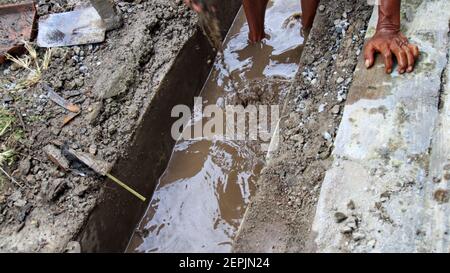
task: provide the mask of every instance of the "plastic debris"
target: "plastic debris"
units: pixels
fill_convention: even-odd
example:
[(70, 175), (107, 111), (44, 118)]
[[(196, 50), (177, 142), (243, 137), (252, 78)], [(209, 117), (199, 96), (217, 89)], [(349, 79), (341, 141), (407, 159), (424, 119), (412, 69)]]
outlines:
[(55, 47), (79, 45), (97, 43), (105, 41), (106, 25), (94, 7), (89, 7), (68, 12), (48, 15), (43, 17), (39, 21), (39, 28), (37, 42), (38, 46), (43, 47)]

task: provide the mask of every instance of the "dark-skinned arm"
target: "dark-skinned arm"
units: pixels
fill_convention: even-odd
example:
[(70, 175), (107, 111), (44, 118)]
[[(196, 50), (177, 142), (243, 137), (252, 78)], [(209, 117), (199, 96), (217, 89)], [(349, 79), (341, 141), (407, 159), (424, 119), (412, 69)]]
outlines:
[(417, 46), (409, 43), (408, 39), (401, 33), (400, 28), (401, 24), (400, 15), (401, 0), (381, 0), (381, 4), (379, 8), (379, 18), (376, 33), (368, 42), (365, 47), (364, 53), (365, 59), (365, 64), (367, 68), (372, 67), (375, 61), (375, 55), (377, 52), (382, 54), (384, 58), (385, 68), (386, 73), (391, 73), (393, 68), (393, 56), (396, 57), (398, 64), (398, 71), (401, 75), (406, 72), (412, 72), (414, 68), (415, 62), (419, 55), (419, 50)]

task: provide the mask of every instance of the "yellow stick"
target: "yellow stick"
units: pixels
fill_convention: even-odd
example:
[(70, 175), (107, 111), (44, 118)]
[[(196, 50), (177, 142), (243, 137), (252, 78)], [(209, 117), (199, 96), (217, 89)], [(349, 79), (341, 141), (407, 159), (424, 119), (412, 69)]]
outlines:
[(119, 185), (134, 195), (142, 201), (145, 202), (146, 200), (146, 198), (141, 195), (131, 188), (124, 183), (120, 181), (120, 180), (108, 173), (107, 172), (106, 176)]

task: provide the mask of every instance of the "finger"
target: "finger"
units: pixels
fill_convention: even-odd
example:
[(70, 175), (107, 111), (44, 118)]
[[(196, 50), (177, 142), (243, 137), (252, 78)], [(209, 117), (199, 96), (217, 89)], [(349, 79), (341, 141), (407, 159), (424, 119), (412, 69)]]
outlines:
[(202, 8), (200, 4), (193, 2), (191, 2), (192, 9), (198, 13), (200, 13), (202, 10)]
[(375, 57), (376, 50), (373, 44), (374, 43), (369, 42), (366, 46), (364, 50), (365, 65), (367, 69), (373, 66), (375, 59), (374, 55)]
[(402, 48), (405, 53), (406, 53), (408, 65), (407, 68), (407, 72), (412, 72), (414, 68), (415, 63), (415, 59), (413, 54), (409, 47), (407, 46), (403, 46)]
[(189, 0), (184, 0), (185, 4), (195, 11), (195, 12), (199, 13), (203, 10), (202, 9), (201, 5), (196, 2), (197, 1)]
[(391, 50), (386, 46), (383, 46), (380, 50), (384, 58), (385, 68), (386, 73), (390, 74), (392, 71), (393, 63)]
[(397, 59), (398, 65), (398, 72), (401, 74), (403, 74), (406, 70), (408, 66), (408, 63), (406, 53), (396, 44), (391, 44), (391, 49), (392, 51), (395, 55)]
[(418, 46), (412, 44), (408, 44), (408, 46), (412, 53), (415, 59), (417, 59), (419, 57), (420, 53)]

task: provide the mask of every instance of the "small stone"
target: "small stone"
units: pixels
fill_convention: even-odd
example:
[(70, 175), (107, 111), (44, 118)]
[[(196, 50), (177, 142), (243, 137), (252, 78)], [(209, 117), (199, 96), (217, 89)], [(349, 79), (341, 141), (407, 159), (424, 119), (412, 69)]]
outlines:
[(450, 181), (450, 173), (446, 173), (444, 176), (444, 179), (448, 181)]
[(74, 194), (77, 196), (81, 197), (85, 195), (85, 194), (89, 189), (89, 187), (84, 185), (77, 185), (74, 190)]
[(70, 241), (72, 242), (69, 242), (64, 250), (64, 253), (81, 253), (81, 246), (79, 242), (75, 241)]
[(350, 200), (347, 205), (348, 209), (353, 210), (356, 208), (355, 204), (353, 200)]
[(330, 133), (326, 132), (323, 133), (323, 138), (328, 141), (331, 141), (332, 139), (332, 137)]
[(318, 112), (320, 113), (324, 111), (325, 110), (325, 106), (327, 105), (324, 104), (320, 104), (318, 108)]
[(357, 228), (357, 224), (355, 219), (350, 219), (346, 222), (346, 226), (352, 228), (352, 230), (355, 230)]
[(305, 143), (304, 142), (304, 137), (302, 135), (298, 134), (293, 136), (292, 135), (291, 139), (301, 144)]
[(376, 242), (375, 240), (370, 240), (367, 244), (368, 247), (371, 248), (375, 248)]
[(340, 223), (344, 221), (348, 218), (344, 213), (340, 212), (336, 212), (334, 215), (336, 222), (336, 223)]
[(93, 144), (89, 146), (89, 153), (93, 155), (96, 155), (97, 151), (97, 145)]
[(355, 241), (359, 241), (365, 239), (365, 235), (363, 233), (359, 232), (355, 232), (354, 234), (353, 232), (353, 238)]
[(332, 113), (337, 115), (338, 114), (340, 113), (340, 106), (339, 105), (335, 105), (331, 110)]
[(45, 181), (43, 182), (41, 187), (41, 191), (44, 197), (47, 201), (53, 201), (63, 193), (67, 187), (67, 182), (63, 179), (54, 179), (56, 180), (49, 181)]
[(79, 69), (80, 72), (84, 74), (86, 74), (88, 72), (88, 68), (85, 66), (81, 66)]
[(434, 194), (434, 199), (440, 204), (448, 203), (450, 198), (447, 190), (442, 189), (438, 189)]
[(324, 5), (320, 5), (319, 8), (318, 8), (320, 12), (323, 12), (325, 10), (325, 6)]
[(341, 233), (345, 234), (349, 234), (353, 232), (353, 229), (347, 226), (343, 227), (340, 231), (341, 231)]
[(15, 201), (14, 204), (15, 206), (20, 208), (25, 206), (27, 204), (26, 200), (22, 199), (19, 199)]
[(439, 183), (443, 180), (441, 178), (437, 177), (433, 177), (433, 182), (435, 183)]
[(60, 150), (53, 145), (49, 144), (43, 148), (43, 150), (50, 160), (64, 170), (69, 170), (70, 168), (70, 164), (68, 160), (63, 156)]
[(101, 102), (97, 102), (92, 106), (92, 110), (86, 117), (87, 121), (88, 119), (89, 124), (94, 124), (99, 116), (103, 108), (103, 103)]
[(339, 77), (336, 82), (338, 84), (342, 84), (340, 83), (344, 82), (344, 78), (340, 77)]
[(35, 228), (39, 228), (40, 224), (39, 220), (32, 220), (31, 223), (31, 225), (35, 227)]
[(18, 172), (23, 176), (29, 175), (28, 174), (30, 170), (31, 166), (30, 158), (24, 158), (19, 164), (18, 168)]

